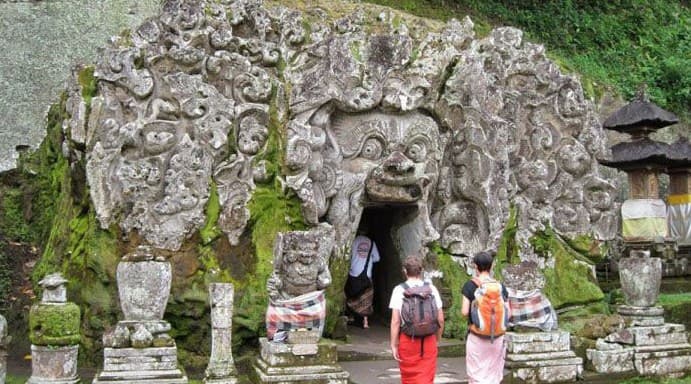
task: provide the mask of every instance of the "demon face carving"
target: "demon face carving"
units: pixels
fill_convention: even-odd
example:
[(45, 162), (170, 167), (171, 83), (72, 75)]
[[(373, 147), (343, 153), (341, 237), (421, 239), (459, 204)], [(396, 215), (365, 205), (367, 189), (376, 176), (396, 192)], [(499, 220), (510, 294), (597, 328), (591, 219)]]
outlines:
[(365, 204), (411, 204), (427, 198), (428, 188), (436, 179), (439, 157), (439, 135), (437, 125), (433, 119), (418, 113), (399, 115), (376, 113), (336, 116), (332, 122), (332, 127), (343, 156), (343, 171), (358, 174), (366, 173), (365, 188)]

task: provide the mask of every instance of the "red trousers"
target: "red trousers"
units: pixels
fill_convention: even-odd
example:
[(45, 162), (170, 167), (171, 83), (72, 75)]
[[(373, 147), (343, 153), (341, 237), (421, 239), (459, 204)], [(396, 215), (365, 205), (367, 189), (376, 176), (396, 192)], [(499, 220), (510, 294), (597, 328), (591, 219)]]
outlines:
[(433, 384), (436, 370), (437, 356), (437, 343), (435, 335), (430, 335), (423, 338), (419, 337), (412, 338), (402, 333), (399, 335), (399, 345), (398, 350), (400, 359), (402, 360), (399, 364), (402, 384)]

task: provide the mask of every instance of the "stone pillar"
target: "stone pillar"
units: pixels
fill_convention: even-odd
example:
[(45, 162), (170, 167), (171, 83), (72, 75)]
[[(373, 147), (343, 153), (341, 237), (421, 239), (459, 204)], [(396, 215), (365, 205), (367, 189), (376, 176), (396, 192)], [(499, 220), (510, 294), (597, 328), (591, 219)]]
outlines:
[(5, 318), (0, 314), (0, 384), (5, 384), (6, 375), (7, 367), (7, 349), (10, 339), (9, 341), (7, 322)]
[(94, 378), (93, 383), (146, 384), (158, 383), (175, 384), (187, 384), (188, 379), (178, 367), (175, 341), (167, 334), (171, 329), (169, 322), (162, 320), (169, 296), (172, 279), (172, 269), (170, 263), (163, 257), (155, 255), (150, 247), (140, 245), (135, 252), (125, 255), (117, 267), (117, 280), (119, 296), (124, 319), (103, 336), (104, 347), (104, 369)]
[(209, 294), (211, 310), (212, 338), (212, 346), (210, 360), (206, 372), (204, 382), (211, 384), (237, 384), (236, 371), (232, 354), (232, 324), (234, 293), (234, 286), (229, 283), (211, 283), (209, 287)]
[(67, 302), (65, 282), (67, 282), (58, 272), (47, 276), (38, 283), (44, 288), (41, 302), (33, 305), (31, 309), (29, 321), (32, 358), (32, 374), (26, 384), (72, 384), (80, 382), (77, 371), (78, 345), (80, 341), (80, 309), (76, 304)]

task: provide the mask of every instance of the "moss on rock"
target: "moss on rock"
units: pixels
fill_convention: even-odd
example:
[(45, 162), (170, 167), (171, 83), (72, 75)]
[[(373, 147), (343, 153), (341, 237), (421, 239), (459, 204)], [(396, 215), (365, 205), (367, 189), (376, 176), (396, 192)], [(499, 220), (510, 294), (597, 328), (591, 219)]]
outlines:
[(462, 269), (459, 264), (453, 261), (451, 254), (439, 244), (435, 242), (430, 246), (430, 250), (436, 257), (436, 268), (442, 272), (441, 283), (439, 289), (450, 293), (451, 301), (449, 306), (444, 310), (445, 318), (445, 322), (444, 337), (455, 338), (461, 338), (465, 336), (467, 332), (467, 320), (461, 315), (462, 295), (462, 287), (470, 278)]
[(39, 303), (32, 306), (29, 319), (30, 337), (32, 344), (46, 346), (55, 346), (74, 345), (80, 343), (80, 309), (75, 303), (68, 303), (59, 305)]
[(602, 301), (604, 295), (593, 275), (592, 265), (563, 240), (549, 226), (543, 231), (536, 233), (530, 240), (531, 244), (537, 253), (547, 258), (554, 257), (554, 266), (544, 269), (546, 281), (544, 292), (555, 308), (561, 308), (569, 305), (584, 304)]

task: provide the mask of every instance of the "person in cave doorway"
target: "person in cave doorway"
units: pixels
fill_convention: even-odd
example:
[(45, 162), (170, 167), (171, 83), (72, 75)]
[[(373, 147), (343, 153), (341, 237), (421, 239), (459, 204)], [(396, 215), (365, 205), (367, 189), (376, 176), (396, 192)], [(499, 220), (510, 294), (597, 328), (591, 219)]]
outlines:
[[(372, 280), (372, 265), (380, 261), (380, 254), (374, 241), (366, 236), (363, 229), (359, 229), (358, 234), (354, 240), (351, 249), (351, 254), (350, 267), (347, 285), (346, 284), (347, 305), (348, 309), (362, 322), (362, 327), (366, 329), (369, 328), (369, 321), (368, 317), (373, 313), (373, 306), (374, 292)], [(355, 286), (361, 286), (354, 289), (350, 288)], [(362, 289), (362, 285), (369, 285)], [(363, 281), (368, 282), (368, 284), (363, 284)]]

